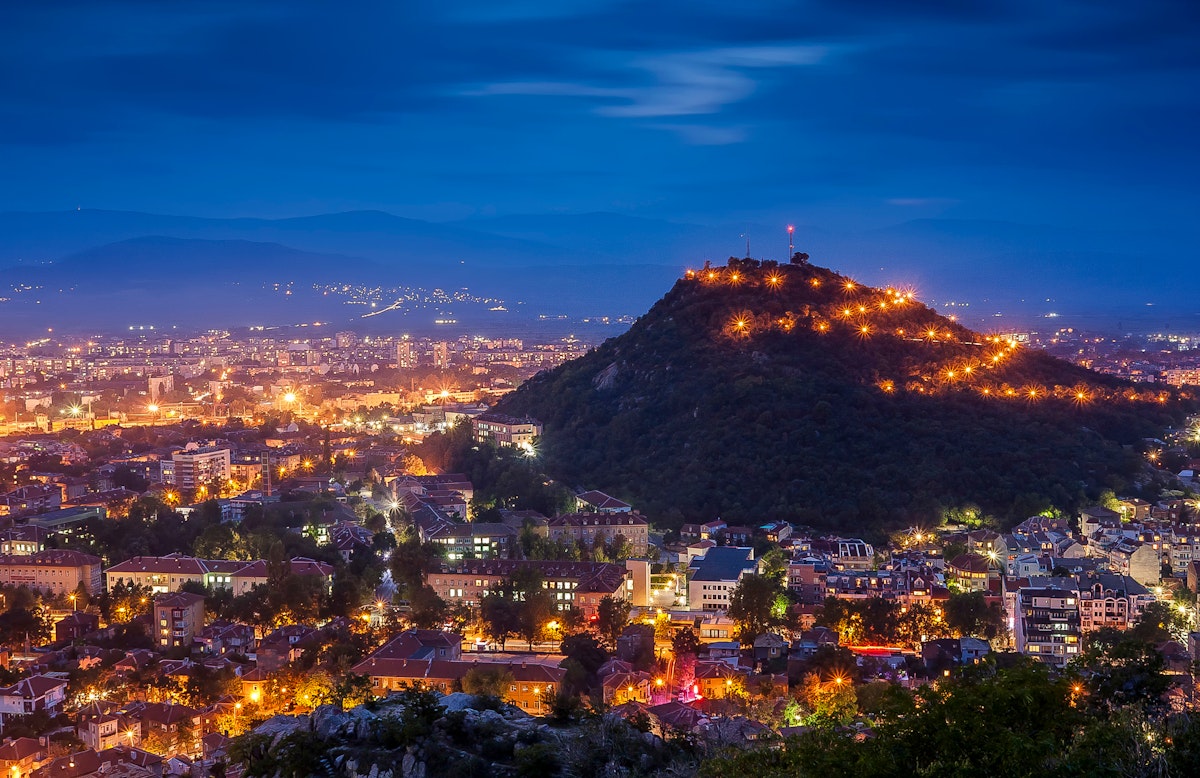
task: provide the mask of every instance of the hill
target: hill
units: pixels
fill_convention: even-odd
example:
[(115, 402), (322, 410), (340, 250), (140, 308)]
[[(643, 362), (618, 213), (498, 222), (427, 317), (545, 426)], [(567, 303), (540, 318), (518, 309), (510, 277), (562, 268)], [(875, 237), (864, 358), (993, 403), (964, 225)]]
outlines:
[(79, 211), (35, 213), (0, 213), (0, 265), (42, 262), (106, 244), (154, 235), (209, 241), (241, 241), (282, 244), (310, 252), (354, 255), (397, 268), (412, 262), (427, 263), (433, 260), (447, 264), (465, 260), (477, 266), (505, 266), (513, 264), (553, 264), (595, 260), (590, 254), (473, 230), (461, 226), (436, 224), (375, 211), (354, 211), (284, 219), (237, 218), (220, 219), (84, 209)]
[(947, 510), (972, 505), (1004, 519), (1017, 520), (1052, 506), (1070, 509), (1105, 488), (1124, 489), (1145, 464), (1128, 446), (1162, 431), (1191, 399), (1149, 393), (1025, 347), (1007, 335), (976, 333), (918, 303), (913, 290), (871, 288), (823, 267), (730, 259), (728, 266), (691, 270), (625, 334), (610, 340), (585, 356), (534, 378), (500, 403), (501, 412), (533, 415), (546, 423), (540, 451), (550, 474), (570, 484), (603, 489), (632, 502), (667, 525), (718, 517), (745, 525), (778, 518), (854, 532), (936, 523)]
[(131, 285), (161, 285), (166, 278), (172, 283), (218, 283), (231, 278), (247, 281), (270, 282), (299, 277), (309, 280), (327, 280), (335, 278), (348, 263), (366, 272), (383, 270), (371, 263), (344, 256), (308, 252), (277, 244), (239, 240), (213, 240), (185, 239), (161, 236), (145, 236), (103, 245), (70, 254), (47, 264), (7, 268), (6, 274), (31, 280), (53, 275), (59, 282), (86, 283), (106, 282), (124, 287)]

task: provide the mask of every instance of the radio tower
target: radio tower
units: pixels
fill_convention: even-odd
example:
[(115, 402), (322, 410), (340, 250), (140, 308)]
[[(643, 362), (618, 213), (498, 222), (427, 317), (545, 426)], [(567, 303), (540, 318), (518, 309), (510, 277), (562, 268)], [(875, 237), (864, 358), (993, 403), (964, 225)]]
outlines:
[(787, 230), (789, 242), (788, 259), (789, 262), (794, 255), (794, 247), (793, 243), (794, 231), (795, 229), (793, 225), (788, 225)]

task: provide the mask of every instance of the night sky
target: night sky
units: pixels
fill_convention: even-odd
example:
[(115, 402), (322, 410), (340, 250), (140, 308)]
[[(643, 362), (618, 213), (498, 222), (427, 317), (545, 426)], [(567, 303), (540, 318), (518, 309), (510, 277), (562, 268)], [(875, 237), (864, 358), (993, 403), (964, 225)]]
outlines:
[(1116, 223), (1149, 229), (1193, 217), (1197, 207), (1200, 5), (1192, 0), (1093, 1), (841, 0), (826, 2), (606, 2), (602, 0), (455, 0), (387, 2), (49, 2), (4, 2), (0, 22), (0, 210), (124, 209), (209, 216), (286, 216), (370, 207), (433, 221), (522, 213), (607, 211), (688, 220), (752, 218), (859, 229), (927, 217), (1011, 220), (1089, 228)]

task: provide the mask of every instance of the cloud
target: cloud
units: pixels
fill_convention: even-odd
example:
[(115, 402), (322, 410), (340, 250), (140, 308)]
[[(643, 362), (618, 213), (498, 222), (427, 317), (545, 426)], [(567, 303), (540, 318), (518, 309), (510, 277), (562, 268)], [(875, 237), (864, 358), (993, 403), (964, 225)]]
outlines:
[(745, 127), (726, 127), (697, 124), (659, 124), (648, 125), (655, 129), (666, 130), (676, 133), (688, 144), (700, 146), (706, 146), (729, 145), (743, 142), (748, 139), (749, 133)]
[(1009, 219), (1075, 209), (1081, 222), (1129, 207), (1156, 219), (1191, 218), (1200, 153), (1197, 147), (1200, 9), (1194, 1), (887, 0), (459, 0), (367, 0), (338, 6), (280, 0), (104, 0), (46, 0), (0, 5), (0, 178), (10, 183), (0, 202), (23, 209), (68, 201), (184, 211), (194, 202), (306, 203), (305, 209), (453, 201), (504, 209), (606, 208), (635, 199), (683, 215), (731, 208), (723, 193), (738, 188), (740, 209), (823, 207), (842, 218), (884, 219), (945, 203), (921, 193), (953, 193), (955, 213), (995, 212)]
[[(465, 91), (470, 96), (532, 96), (574, 98), (590, 103), (593, 114), (616, 119), (667, 119), (714, 115), (755, 95), (759, 83), (751, 71), (768, 71), (817, 64), (827, 56), (827, 47), (804, 44), (773, 44), (675, 52), (631, 58), (606, 52), (600, 59), (619, 58), (612, 80), (641, 82), (609, 85), (576, 81), (525, 81), (497, 82)], [(750, 135), (747, 126), (724, 126), (693, 122), (655, 122), (644, 126), (674, 133), (688, 145), (705, 146), (728, 145), (744, 142)]]
[[(599, 103), (593, 109), (596, 114), (607, 117), (640, 119), (708, 115), (719, 113), (727, 107), (743, 101), (755, 93), (758, 82), (749, 72), (773, 70), (817, 64), (828, 54), (828, 47), (804, 44), (748, 46), (668, 53), (634, 58), (623, 64), (623, 77), (634, 71), (649, 79), (648, 83), (608, 86), (568, 81), (523, 81), (499, 82), (466, 90), (464, 94), (475, 96), (519, 95), (532, 96), (557, 96), (589, 99)], [(731, 132), (723, 132), (724, 142), (730, 142)]]

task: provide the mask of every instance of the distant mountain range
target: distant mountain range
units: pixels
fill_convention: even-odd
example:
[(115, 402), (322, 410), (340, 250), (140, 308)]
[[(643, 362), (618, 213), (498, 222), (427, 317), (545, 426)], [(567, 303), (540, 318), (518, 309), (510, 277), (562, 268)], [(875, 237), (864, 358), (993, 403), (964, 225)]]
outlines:
[[(750, 234), (753, 255), (786, 260), (786, 236), (781, 228), (755, 224), (694, 224), (605, 213), (504, 216), (438, 224), (370, 210), (281, 219), (219, 219), (96, 210), (0, 215), (0, 326), (39, 329), (52, 317), (64, 326), (102, 327), (126, 323), (130, 312), (101, 304), (71, 305), (77, 295), (128, 292), (153, 286), (177, 296), (164, 312), (193, 311), (188, 324), (258, 323), (262, 316), (292, 316), (250, 288), (292, 281), (296, 298), (316, 283), (467, 288), (475, 296), (503, 299), (534, 317), (629, 315), (650, 306), (682, 267), (744, 254), (744, 234)], [(1169, 321), (1178, 329), (1200, 326), (1188, 286), (1170, 280), (1188, 277), (1196, 235), (1112, 231), (1103, 233), (985, 221), (919, 220), (869, 232), (836, 232), (800, 226), (795, 245), (817, 259), (830, 258), (867, 281), (913, 283), (942, 308), (978, 326), (1026, 325), (1052, 312), (1079, 323)], [(357, 314), (340, 300), (308, 301), (328, 317), (353, 323)]]
[(630, 502), (668, 526), (720, 517), (736, 525), (783, 519), (849, 532), (877, 532), (907, 525), (930, 526), (947, 511), (973, 504), (1003, 520), (1019, 520), (1050, 507), (1074, 509), (1106, 488), (1129, 488), (1146, 463), (1128, 448), (1182, 416), (1186, 401), (1164, 398), (1001, 338), (973, 331), (936, 313), (899, 288), (876, 288), (818, 266), (738, 261), (684, 277), (627, 332), (576, 360), (533, 378), (500, 402), (499, 411), (544, 421), (539, 453), (550, 475), (570, 485), (602, 489)]

